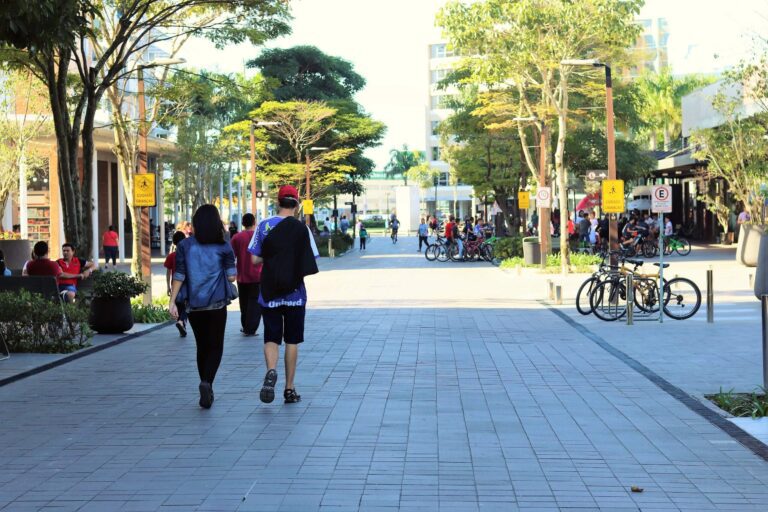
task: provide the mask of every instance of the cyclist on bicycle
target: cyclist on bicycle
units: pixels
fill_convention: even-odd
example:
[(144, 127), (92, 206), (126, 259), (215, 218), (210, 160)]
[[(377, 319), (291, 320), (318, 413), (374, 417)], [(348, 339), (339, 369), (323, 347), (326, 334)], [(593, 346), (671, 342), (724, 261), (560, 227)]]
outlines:
[(391, 223), (391, 237), (393, 244), (397, 242), (397, 238), (399, 226), (400, 225), (399, 221), (395, 215), (393, 213)]
[(636, 243), (640, 237), (639, 236), (639, 231), (636, 224), (637, 223), (636, 218), (632, 216), (622, 230), (622, 246), (626, 248)]
[(671, 236), (674, 234), (674, 230), (672, 222), (670, 218), (668, 217), (664, 217), (664, 236), (666, 237)]

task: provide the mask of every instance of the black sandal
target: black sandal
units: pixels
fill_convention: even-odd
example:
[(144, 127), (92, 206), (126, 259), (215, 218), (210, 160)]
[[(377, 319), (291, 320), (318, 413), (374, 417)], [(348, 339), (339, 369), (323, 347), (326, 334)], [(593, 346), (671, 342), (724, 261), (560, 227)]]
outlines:
[(296, 403), (301, 401), (301, 396), (297, 394), (295, 389), (285, 389), (284, 394), (284, 403)]

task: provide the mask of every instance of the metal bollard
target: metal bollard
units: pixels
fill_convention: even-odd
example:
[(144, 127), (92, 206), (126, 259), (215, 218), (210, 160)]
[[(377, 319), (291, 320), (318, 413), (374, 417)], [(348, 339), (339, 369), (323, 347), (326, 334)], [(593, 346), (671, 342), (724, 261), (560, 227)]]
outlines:
[(331, 239), (329, 239), (328, 242), (328, 250), (329, 258), (333, 258), (335, 257), (335, 253), (333, 248)]
[(550, 300), (554, 300), (555, 296), (554, 286), (554, 282), (553, 281), (548, 279), (547, 281), (548, 293), (548, 299)]
[(713, 270), (709, 269), (711, 270), (707, 270), (707, 275), (706, 279), (707, 283), (707, 323), (714, 323), (714, 301), (713, 278)]
[(762, 325), (762, 344), (763, 366), (763, 388), (768, 390), (768, 295), (761, 295)]
[(562, 286), (560, 285), (556, 285), (555, 288), (555, 302), (558, 306), (562, 304)]
[(634, 301), (634, 297), (633, 278), (632, 274), (628, 274), (626, 280), (626, 300), (627, 302), (626, 306), (627, 310), (627, 325), (633, 325)]

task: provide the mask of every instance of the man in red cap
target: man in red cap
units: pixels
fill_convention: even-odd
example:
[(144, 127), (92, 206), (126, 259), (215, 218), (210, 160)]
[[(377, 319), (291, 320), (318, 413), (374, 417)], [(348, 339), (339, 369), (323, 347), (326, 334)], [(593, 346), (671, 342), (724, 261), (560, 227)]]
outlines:
[(296, 393), (294, 382), (299, 344), (304, 341), (304, 324), (307, 295), (303, 278), (318, 272), (316, 261), (319, 253), (309, 228), (295, 218), (299, 205), (299, 195), (295, 187), (286, 184), (278, 190), (278, 214), (262, 221), (256, 229), (248, 249), (255, 265), (262, 264), (261, 285), (259, 296), (264, 327), (264, 352), (267, 369), (260, 395), (261, 402), (269, 403), (274, 400), (280, 344), (285, 341), (285, 363), (286, 381), (284, 393), (285, 404), (299, 402), (302, 397)]

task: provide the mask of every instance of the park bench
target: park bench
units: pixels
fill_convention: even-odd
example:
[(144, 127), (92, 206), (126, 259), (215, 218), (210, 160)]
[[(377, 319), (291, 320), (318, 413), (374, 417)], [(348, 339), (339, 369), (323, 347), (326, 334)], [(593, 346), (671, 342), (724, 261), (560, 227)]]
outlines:
[[(62, 318), (65, 318), (62, 298), (59, 292), (56, 278), (51, 276), (11, 276), (0, 278), (0, 292), (18, 292), (24, 290), (41, 295), (58, 304), (62, 311)], [(0, 334), (0, 340), (2, 343), (4, 351), (0, 361), (10, 358), (10, 354), (8, 346), (5, 339)]]

